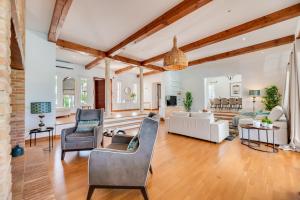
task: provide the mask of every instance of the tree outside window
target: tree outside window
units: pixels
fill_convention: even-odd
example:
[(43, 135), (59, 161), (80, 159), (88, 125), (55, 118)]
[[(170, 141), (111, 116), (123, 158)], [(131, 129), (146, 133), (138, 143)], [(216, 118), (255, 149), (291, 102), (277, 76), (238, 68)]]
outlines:
[(80, 100), (81, 104), (87, 104), (88, 97), (88, 93), (87, 91), (88, 87), (87, 80), (86, 78), (82, 78), (80, 82)]

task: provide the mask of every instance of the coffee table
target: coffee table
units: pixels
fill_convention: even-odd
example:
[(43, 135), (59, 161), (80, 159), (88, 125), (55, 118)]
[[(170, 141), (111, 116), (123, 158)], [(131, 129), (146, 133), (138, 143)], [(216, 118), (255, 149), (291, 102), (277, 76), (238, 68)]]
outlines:
[[(261, 126), (260, 127), (256, 127), (251, 124), (241, 124), (243, 125), (239, 125), (242, 129), (242, 133), (241, 144), (245, 145), (252, 149), (264, 152), (272, 153), (276, 153), (278, 152), (278, 148), (276, 148), (274, 138), (275, 130), (281, 129), (279, 127), (275, 126), (272, 127), (274, 128), (269, 128)], [(269, 150), (265, 150), (261, 148), (260, 133), (261, 130), (266, 131), (266, 136), (267, 142), (265, 145), (265, 146), (270, 147), (269, 140), (269, 136), (268, 131), (272, 131), (272, 138), (271, 151)], [(250, 130), (252, 129), (257, 130), (258, 136), (258, 141), (251, 141), (250, 136)], [(246, 129), (248, 134), (248, 139), (244, 139), (243, 134), (243, 129)]]

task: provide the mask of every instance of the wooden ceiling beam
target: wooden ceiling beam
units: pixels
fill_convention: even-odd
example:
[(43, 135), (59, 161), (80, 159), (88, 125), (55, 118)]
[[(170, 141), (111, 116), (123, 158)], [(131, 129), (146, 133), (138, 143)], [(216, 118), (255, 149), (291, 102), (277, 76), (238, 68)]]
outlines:
[(93, 68), (99, 64), (100, 64), (100, 62), (106, 57), (101, 56), (103, 57), (99, 57), (94, 60), (86, 65), (85, 64), (85, 69), (87, 69), (88, 70)]
[(162, 67), (150, 64), (147, 65), (144, 65), (143, 67), (153, 70), (162, 72), (166, 70)]
[(53, 13), (51, 22), (48, 35), (48, 40), (52, 42), (56, 42), (58, 38), (60, 33), (66, 17), (73, 0), (56, 0), (55, 7)]
[(69, 41), (58, 39), (56, 43), (56, 45), (62, 48), (66, 49), (83, 54), (95, 57), (104, 57), (107, 55), (103, 51), (88, 47), (75, 43)]
[(110, 55), (116, 52), (130, 43), (134, 42), (139, 41), (149, 36), (154, 33), (159, 31), (180, 19), (196, 10), (201, 7), (212, 1), (213, 0), (185, 0), (175, 6), (148, 24), (143, 27), (139, 30), (122, 41), (118, 44), (111, 48), (106, 54)]
[(293, 42), (295, 37), (294, 35), (289, 35), (291, 36), (288, 36), (280, 38), (265, 42), (242, 48), (227, 52), (214, 55), (199, 59), (189, 62), (189, 66), (197, 65), (200, 64), (204, 63), (218, 60), (228, 58), (245, 54), (270, 48), (271, 48), (287, 44)]
[(118, 75), (128, 71), (136, 67), (137, 66), (128, 66), (123, 68), (122, 68), (115, 71), (115, 75), (116, 73)]
[[(154, 71), (151, 71), (143, 73), (143, 76), (147, 76), (156, 74), (161, 73), (161, 71), (157, 71), (153, 70)], [(138, 73), (137, 75), (138, 79), (140, 76)]]
[[(198, 40), (189, 44), (180, 47), (181, 51), (187, 52), (204, 47), (209, 45), (229, 39), (243, 34), (263, 28), (292, 18), (300, 16), (300, 3), (295, 5), (294, 5), (284, 9), (274, 12), (270, 14), (253, 20), (234, 27), (226, 30), (204, 38)], [(142, 62), (142, 64), (147, 64), (163, 59), (166, 53), (164, 53), (148, 59)]]

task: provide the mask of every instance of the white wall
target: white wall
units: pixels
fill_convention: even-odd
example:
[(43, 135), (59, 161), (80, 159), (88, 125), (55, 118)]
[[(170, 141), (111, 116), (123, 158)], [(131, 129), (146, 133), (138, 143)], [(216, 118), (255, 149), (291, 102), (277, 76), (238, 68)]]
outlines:
[[(157, 101), (157, 85), (159, 82), (162, 86), (163, 74), (164, 73), (158, 73), (160, 74), (156, 74), (147, 76), (144, 77), (144, 102), (148, 102), (150, 103), (149, 107), (144, 107), (147, 109), (156, 109), (158, 108)], [(162, 98), (164, 97), (162, 96), (161, 96)]]
[[(75, 106), (72, 110), (72, 112), (76, 112), (76, 109), (81, 107), (80, 98), (80, 80), (85, 77), (88, 81), (88, 100), (87, 104), (92, 106), (93, 108), (94, 104), (94, 77), (100, 78), (104, 78), (105, 74), (104, 69), (100, 68), (94, 68), (89, 70), (85, 70), (85, 67), (82, 65), (75, 64), (64, 62), (56, 61), (56, 66), (67, 67), (73, 69), (68, 69), (60, 68), (56, 67), (55, 72), (55, 73), (57, 77), (57, 96), (58, 100), (57, 103), (57, 107), (62, 107), (63, 105), (62, 83), (64, 78), (69, 77), (71, 77), (75, 79)], [(111, 74), (113, 73), (112, 71)]]
[(56, 48), (55, 44), (47, 41), (47, 34), (42, 33), (33, 31), (26, 29), (26, 43), (25, 66), (25, 124), (26, 134), (30, 129), (38, 127), (38, 123), (39, 123), (37, 115), (32, 115), (30, 111), (30, 103), (42, 101), (51, 102), (52, 106), (52, 112), (45, 115), (44, 123), (48, 126), (54, 126), (55, 122), (55, 78), (54, 80), (55, 72), (55, 66)]
[[(124, 73), (117, 76), (114, 76), (112, 83), (112, 109), (115, 110), (120, 110), (135, 109), (139, 109), (139, 79), (138, 79), (136, 74), (132, 73)], [(126, 87), (130, 88), (133, 93), (134, 84), (137, 84), (137, 90), (136, 94), (137, 96), (137, 100), (136, 102), (132, 101), (129, 101), (124, 91)], [(122, 102), (120, 103), (117, 102), (117, 82), (121, 82), (121, 94)]]
[[(184, 91), (191, 91), (194, 99), (192, 107), (192, 111), (197, 111), (205, 107), (204, 95), (205, 96), (204, 78), (209, 77), (222, 76), (226, 74), (240, 74), (243, 80), (242, 85), (243, 90), (242, 92), (245, 110), (251, 110), (252, 104), (251, 99), (248, 95), (248, 89), (259, 89), (263, 90), (264, 88), (273, 84), (278, 86), (282, 93), (284, 82), (284, 76), (286, 68), (288, 62), (290, 45), (286, 45), (280, 47), (274, 48), (261, 52), (257, 52), (236, 57), (203, 64), (198, 66), (191, 67), (180, 72), (180, 78), (182, 85)], [(259, 109), (263, 108), (260, 97), (257, 100), (256, 108)]]

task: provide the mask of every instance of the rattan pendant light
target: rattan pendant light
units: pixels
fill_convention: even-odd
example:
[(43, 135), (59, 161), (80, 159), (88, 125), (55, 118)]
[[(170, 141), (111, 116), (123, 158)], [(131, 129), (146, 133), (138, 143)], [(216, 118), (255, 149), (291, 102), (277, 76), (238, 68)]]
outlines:
[(164, 67), (166, 70), (173, 71), (181, 70), (186, 68), (187, 66), (188, 68), (188, 60), (186, 56), (177, 46), (177, 41), (176, 36), (174, 36), (173, 43), (173, 48), (165, 55), (164, 60)]

